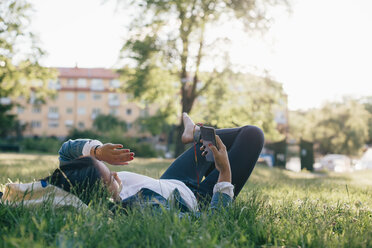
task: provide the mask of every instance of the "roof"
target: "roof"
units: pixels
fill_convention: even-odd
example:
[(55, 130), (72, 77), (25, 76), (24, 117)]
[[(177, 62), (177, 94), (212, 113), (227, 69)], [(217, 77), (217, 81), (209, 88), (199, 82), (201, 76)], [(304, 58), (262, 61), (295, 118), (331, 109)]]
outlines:
[(79, 67), (68, 68), (58, 67), (60, 68), (56, 68), (59, 72), (59, 77), (62, 78), (95, 78), (110, 79), (114, 79), (119, 77), (119, 75), (112, 70), (111, 69), (99, 68), (77, 68)]

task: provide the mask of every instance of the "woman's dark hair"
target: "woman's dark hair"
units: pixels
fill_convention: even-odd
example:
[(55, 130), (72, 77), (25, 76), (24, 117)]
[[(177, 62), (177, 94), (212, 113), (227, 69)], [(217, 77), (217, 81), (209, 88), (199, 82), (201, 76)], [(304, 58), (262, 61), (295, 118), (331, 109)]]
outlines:
[(89, 157), (82, 157), (71, 161), (62, 165), (54, 171), (52, 175), (42, 180), (46, 181), (53, 185), (63, 189), (64, 190), (72, 193), (81, 199), (84, 203), (88, 204), (92, 199), (92, 197), (96, 195), (100, 188), (101, 184), (101, 174), (98, 168), (98, 163), (94, 158), (87, 156)]

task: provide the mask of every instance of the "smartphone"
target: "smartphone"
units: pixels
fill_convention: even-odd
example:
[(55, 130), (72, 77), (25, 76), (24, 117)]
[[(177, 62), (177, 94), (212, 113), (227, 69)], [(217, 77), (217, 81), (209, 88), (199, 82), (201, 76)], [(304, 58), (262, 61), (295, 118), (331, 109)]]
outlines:
[(205, 126), (201, 126), (200, 129), (201, 133), (201, 137), (203, 141), (203, 145), (205, 146), (205, 151), (207, 151), (208, 152), (206, 156), (205, 157), (207, 161), (214, 162), (214, 158), (213, 153), (210, 149), (208, 145), (211, 144), (212, 144), (217, 147), (215, 129), (211, 127)]

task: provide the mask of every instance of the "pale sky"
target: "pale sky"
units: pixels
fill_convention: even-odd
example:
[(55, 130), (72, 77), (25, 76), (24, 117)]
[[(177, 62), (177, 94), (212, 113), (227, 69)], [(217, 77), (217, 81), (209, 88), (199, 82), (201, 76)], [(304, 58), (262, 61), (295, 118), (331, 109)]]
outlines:
[[(326, 100), (336, 100), (345, 95), (358, 96), (372, 95), (372, 14), (372, 0), (298, 0), (294, 3), (292, 15), (281, 14), (276, 17), (276, 23), (264, 38), (257, 37), (246, 40), (238, 31), (230, 37), (234, 41), (231, 51), (231, 57), (233, 62), (247, 68), (267, 69), (276, 80), (282, 83), (289, 99), (289, 106), (290, 110), (318, 107)], [(35, 10), (32, 21), (32, 29), (39, 35), (41, 47), (49, 54), (41, 61), (44, 66), (61, 67), (72, 67), (76, 64), (80, 67), (103, 67), (110, 68), (115, 67), (125, 34), (124, 25), (128, 25), (129, 19), (124, 12), (115, 12), (115, 0), (102, 4), (102, 0), (32, 0)]]

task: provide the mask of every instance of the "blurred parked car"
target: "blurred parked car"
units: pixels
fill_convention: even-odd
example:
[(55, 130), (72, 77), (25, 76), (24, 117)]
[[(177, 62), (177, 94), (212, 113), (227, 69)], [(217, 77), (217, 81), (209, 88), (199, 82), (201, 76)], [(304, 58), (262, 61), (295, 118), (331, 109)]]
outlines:
[(351, 160), (348, 156), (340, 154), (329, 154), (325, 156), (320, 160), (320, 169), (326, 169), (330, 171), (341, 172), (351, 171)]
[(368, 169), (372, 169), (372, 148), (368, 148), (359, 161), (356, 163), (355, 168), (357, 170)]

